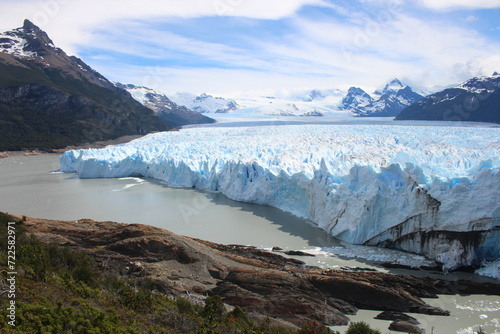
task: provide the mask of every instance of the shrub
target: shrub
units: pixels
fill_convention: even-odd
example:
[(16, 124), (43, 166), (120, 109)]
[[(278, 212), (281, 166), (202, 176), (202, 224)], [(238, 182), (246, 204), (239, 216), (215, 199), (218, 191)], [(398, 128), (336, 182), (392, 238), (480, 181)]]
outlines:
[(350, 323), (348, 328), (345, 334), (381, 334), (380, 330), (373, 329), (365, 322), (352, 322), (354, 323)]
[(299, 334), (332, 334), (332, 332), (329, 328), (324, 325), (314, 321), (312, 322), (308, 321), (303, 325), (299, 331)]

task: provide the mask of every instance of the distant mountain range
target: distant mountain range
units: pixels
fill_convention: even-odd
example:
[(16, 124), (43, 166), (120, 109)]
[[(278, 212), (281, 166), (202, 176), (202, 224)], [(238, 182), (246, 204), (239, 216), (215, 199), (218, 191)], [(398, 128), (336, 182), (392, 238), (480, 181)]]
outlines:
[(170, 97), (174, 102), (178, 104), (186, 107), (194, 111), (201, 113), (228, 113), (236, 110), (241, 107), (237, 102), (231, 99), (227, 99), (220, 97), (214, 97), (210, 95), (203, 93), (198, 96), (190, 93), (183, 92), (175, 94)]
[(199, 110), (195, 104), (206, 105), (206, 103), (218, 103), (215, 107), (205, 108), (214, 112), (235, 112), (244, 117), (261, 115), (274, 116), (303, 116), (348, 117), (352, 116), (367, 117), (395, 117), (403, 109), (424, 97), (413, 91), (411, 87), (403, 84), (399, 79), (392, 79), (385, 87), (370, 94), (357, 87), (351, 87), (347, 92), (337, 89), (316, 89), (299, 92), (278, 93), (273, 96), (252, 97), (232, 100), (220, 98), (213, 98), (209, 95), (203, 94), (198, 97), (186, 94), (190, 98), (172, 98), (176, 103), (185, 105), (194, 110)]
[[(393, 79), (382, 88), (369, 93), (358, 87), (350, 87), (347, 92), (336, 89), (316, 89), (299, 92), (283, 93), (272, 96), (265, 96), (231, 100), (220, 98), (214, 98), (209, 95), (203, 94), (197, 98), (189, 94), (189, 101), (196, 101), (201, 105), (207, 101), (218, 101), (217, 107), (207, 108), (208, 112), (230, 112), (242, 117), (258, 117), (265, 116), (278, 117), (301, 116), (332, 117), (393, 117), (397, 120), (474, 121), (500, 123), (500, 75), (496, 72), (491, 76), (475, 77), (461, 84), (424, 97), (409, 86), (404, 84), (398, 79)], [(216, 109), (226, 105), (237, 105), (237, 108)], [(182, 105), (182, 98), (177, 102)]]
[(500, 75), (496, 72), (491, 76), (475, 77), (455, 87), (446, 89), (437, 93), (432, 94), (413, 104), (405, 108), (396, 118), (396, 120), (426, 120), (449, 121), (468, 121), (500, 123)]
[(168, 101), (158, 97), (158, 106), (151, 103), (145, 106), (134, 99), (125, 89), (118, 87), (78, 58), (67, 54), (55, 46), (47, 34), (27, 19), (22, 27), (0, 34), (0, 134), (0, 150), (41, 149), (50, 149), (111, 139), (126, 135), (144, 134), (154, 131), (163, 131), (191, 122), (214, 121), (183, 108), (176, 108), (172, 105), (173, 110), (168, 110)]

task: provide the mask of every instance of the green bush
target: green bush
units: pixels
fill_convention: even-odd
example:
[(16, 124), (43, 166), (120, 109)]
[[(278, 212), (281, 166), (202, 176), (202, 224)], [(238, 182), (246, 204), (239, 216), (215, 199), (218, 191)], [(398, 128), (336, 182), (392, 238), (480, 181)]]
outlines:
[(354, 322), (349, 324), (348, 328), (345, 334), (381, 334), (380, 330), (373, 329), (365, 322)]

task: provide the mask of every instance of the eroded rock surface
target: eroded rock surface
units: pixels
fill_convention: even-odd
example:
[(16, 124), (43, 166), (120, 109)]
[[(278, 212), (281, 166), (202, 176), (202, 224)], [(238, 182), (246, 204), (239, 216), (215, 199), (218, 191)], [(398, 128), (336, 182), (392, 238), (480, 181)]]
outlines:
[(359, 308), (387, 311), (412, 312), (436, 315), (449, 315), (448, 311), (426, 304), (421, 298), (434, 298), (439, 293), (482, 293), (486, 288), (489, 294), (500, 294), (500, 285), (490, 284), (479, 284), (463, 281), (453, 283), (427, 278), (421, 278), (405, 275), (394, 275), (377, 272), (326, 270), (306, 266), (300, 261), (255, 248), (235, 245), (223, 245), (178, 235), (165, 230), (145, 225), (110, 222), (101, 222), (85, 219), (77, 221), (57, 221), (27, 218), (26, 223), (28, 230), (41, 240), (71, 247), (91, 254), (99, 265), (111, 272), (138, 279), (150, 278), (159, 281), (163, 292), (174, 296), (185, 295), (204, 297), (213, 294), (219, 294), (227, 304), (242, 307), (256, 316), (269, 316), (283, 322), (297, 325), (313, 320), (332, 325), (348, 324), (348, 314), (355, 314)]

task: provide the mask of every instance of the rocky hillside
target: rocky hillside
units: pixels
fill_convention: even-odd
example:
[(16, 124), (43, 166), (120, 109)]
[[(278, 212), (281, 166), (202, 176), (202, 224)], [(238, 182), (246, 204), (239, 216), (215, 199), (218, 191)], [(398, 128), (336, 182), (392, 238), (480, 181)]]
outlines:
[(495, 72), (492, 76), (478, 77), (473, 78), (455, 87), (447, 89), (431, 95), (407, 107), (396, 117), (396, 120), (425, 120), (448, 121), (468, 121), (500, 123), (500, 75)]
[(133, 99), (128, 92), (117, 87), (78, 58), (68, 55), (62, 50), (54, 46), (48, 35), (27, 19), (22, 27), (0, 34), (0, 131), (2, 135), (0, 139), (0, 150), (38, 149), (49, 149), (115, 138), (125, 135), (145, 134), (154, 131), (169, 130), (171, 126), (162, 120), (152, 111)]
[(199, 113), (199, 112), (191, 110), (184, 106), (179, 106), (164, 94), (157, 92), (153, 89), (141, 86), (136, 86), (132, 84), (126, 84), (116, 83), (117, 87), (127, 90), (132, 96), (132, 97), (145, 106), (153, 110), (160, 118), (176, 127), (191, 124), (197, 124), (214, 123), (215, 120)]
[(332, 325), (347, 324), (348, 315), (356, 313), (358, 308), (386, 311), (409, 312), (439, 315), (447, 315), (448, 311), (426, 304), (421, 298), (434, 298), (436, 294), (459, 293), (479, 293), (500, 294), (500, 285), (490, 284), (479, 284), (465, 281), (453, 282), (407, 276), (400, 276), (371, 271), (327, 270), (305, 266), (298, 260), (284, 257), (278, 254), (250, 247), (234, 245), (224, 245), (177, 235), (165, 230), (145, 225), (83, 220), (71, 222), (24, 218), (27, 231), (43, 242), (67, 246), (71, 249), (89, 254), (102, 268), (128, 279), (133, 279), (138, 282), (153, 279), (159, 291), (168, 295), (179, 296), (188, 296), (192, 299), (203, 299), (208, 295), (219, 295), (227, 305), (243, 307), (254, 319), (264, 319), (269, 315), (273, 322), (290, 327), (299, 326), (310, 320)]

